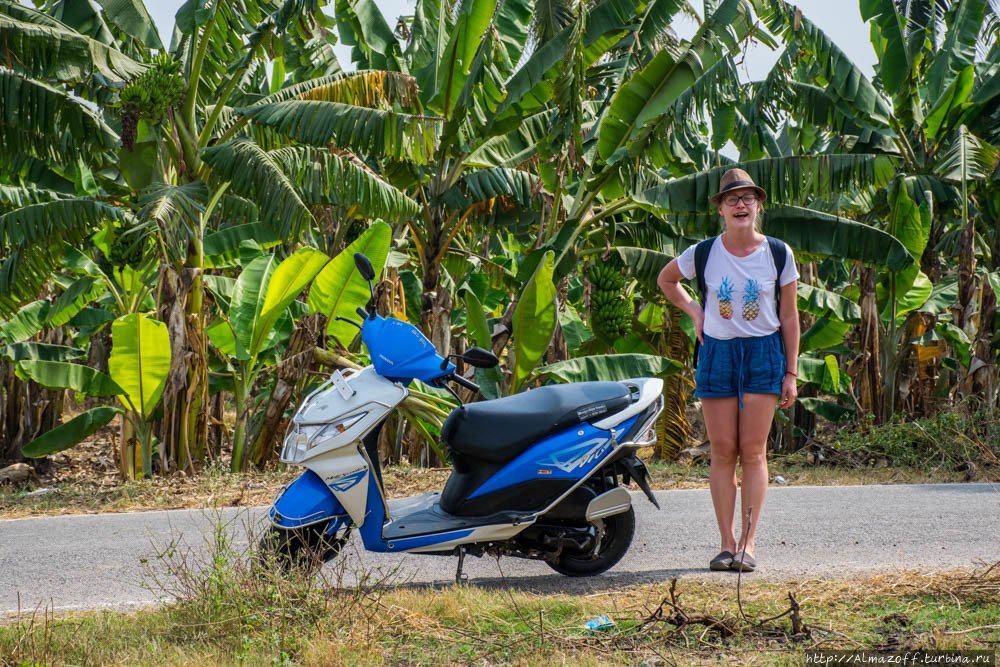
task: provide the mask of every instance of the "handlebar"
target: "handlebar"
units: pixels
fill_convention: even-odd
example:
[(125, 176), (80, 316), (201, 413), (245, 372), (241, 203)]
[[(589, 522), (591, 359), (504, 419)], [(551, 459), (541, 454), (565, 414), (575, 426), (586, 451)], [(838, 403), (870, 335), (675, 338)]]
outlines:
[(476, 383), (472, 382), (461, 376), (457, 374), (452, 374), (449, 379), (466, 388), (473, 391), (477, 392), (481, 389)]
[(360, 306), (356, 309), (356, 313), (361, 317), (363, 321), (370, 318), (370, 313)]

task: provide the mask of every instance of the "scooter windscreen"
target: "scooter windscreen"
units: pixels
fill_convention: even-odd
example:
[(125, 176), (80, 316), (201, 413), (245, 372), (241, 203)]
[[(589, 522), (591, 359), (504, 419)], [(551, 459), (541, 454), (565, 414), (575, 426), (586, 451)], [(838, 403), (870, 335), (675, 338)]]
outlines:
[(365, 320), (362, 329), (362, 339), (369, 352), (374, 369), (381, 376), (393, 381), (398, 381), (408, 384), (413, 378), (429, 384), (439, 378), (450, 375), (455, 372), (456, 366), (449, 361), (442, 367), (444, 360), (437, 352), (430, 340), (416, 327), (409, 323), (393, 318), (385, 318), (374, 314)]

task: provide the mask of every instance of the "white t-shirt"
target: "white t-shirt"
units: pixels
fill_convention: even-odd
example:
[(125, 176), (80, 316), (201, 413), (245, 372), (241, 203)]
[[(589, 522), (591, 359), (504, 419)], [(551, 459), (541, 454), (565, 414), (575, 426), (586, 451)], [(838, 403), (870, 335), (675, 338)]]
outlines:
[[(775, 296), (776, 267), (766, 239), (747, 257), (738, 257), (728, 251), (718, 236), (710, 249), (705, 271), (706, 293), (704, 333), (716, 339), (726, 339), (769, 335), (780, 328)], [(678, 267), (686, 279), (695, 279), (695, 244), (678, 256)], [(798, 279), (799, 275), (791, 248), (786, 243), (787, 256), (779, 284), (784, 286)]]

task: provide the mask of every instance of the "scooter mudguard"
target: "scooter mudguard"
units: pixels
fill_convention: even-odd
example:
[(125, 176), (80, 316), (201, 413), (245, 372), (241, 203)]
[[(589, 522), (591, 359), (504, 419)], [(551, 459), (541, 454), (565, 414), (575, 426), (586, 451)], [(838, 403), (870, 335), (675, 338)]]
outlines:
[(350, 518), (331, 490), (317, 474), (307, 469), (304, 473), (282, 491), (269, 510), (269, 518), (274, 525), (287, 529), (297, 528), (318, 523), (322, 521), (331, 521), (330, 530), (334, 530), (350, 522)]
[[(652, 479), (644, 462), (634, 454), (630, 456), (622, 458), (620, 462), (627, 472), (632, 481), (634, 481), (644, 493), (650, 502), (658, 509), (660, 509), (659, 504), (654, 495), (651, 488), (651, 483)], [(625, 480), (625, 484), (628, 485), (628, 480)]]

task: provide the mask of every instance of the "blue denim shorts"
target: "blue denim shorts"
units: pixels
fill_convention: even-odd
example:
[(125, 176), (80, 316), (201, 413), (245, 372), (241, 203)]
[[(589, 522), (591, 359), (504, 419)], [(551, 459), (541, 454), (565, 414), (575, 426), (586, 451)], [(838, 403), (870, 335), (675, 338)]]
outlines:
[(743, 406), (742, 398), (745, 393), (780, 395), (786, 368), (783, 341), (779, 331), (766, 336), (725, 339), (716, 339), (704, 334), (704, 344), (700, 348), (695, 376), (695, 397), (715, 398), (738, 397), (740, 410)]

